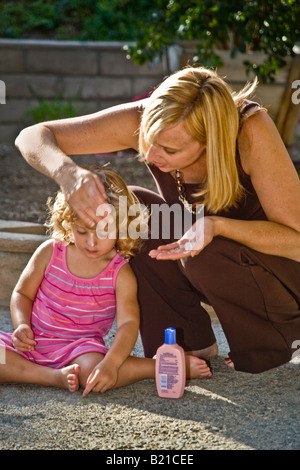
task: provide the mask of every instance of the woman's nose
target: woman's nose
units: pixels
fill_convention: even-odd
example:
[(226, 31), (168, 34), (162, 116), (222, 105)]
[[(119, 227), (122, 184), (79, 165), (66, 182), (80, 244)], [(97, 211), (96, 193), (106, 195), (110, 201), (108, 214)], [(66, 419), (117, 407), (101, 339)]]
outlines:
[(157, 147), (153, 145), (150, 145), (150, 146), (146, 155), (146, 157), (145, 157), (147, 162), (152, 162), (154, 161), (154, 157), (157, 153)]

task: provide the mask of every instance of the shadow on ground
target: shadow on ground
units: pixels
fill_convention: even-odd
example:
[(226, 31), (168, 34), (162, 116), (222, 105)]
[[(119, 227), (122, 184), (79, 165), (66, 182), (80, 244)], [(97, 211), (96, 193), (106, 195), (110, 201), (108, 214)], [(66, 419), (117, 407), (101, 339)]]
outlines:
[[(121, 389), (110, 391), (103, 394), (92, 394), (83, 399), (80, 392), (73, 394), (63, 390), (29, 385), (0, 385), (0, 449), (90, 450), (94, 449), (113, 450), (245, 450), (272, 449), (295, 450), (300, 448), (299, 395), (300, 387), (300, 364), (297, 360), (279, 368), (259, 375), (251, 375), (230, 370), (224, 364), (223, 359), (227, 352), (227, 344), (219, 324), (215, 321), (214, 326), (220, 349), (220, 355), (212, 361), (213, 378), (205, 380), (193, 380), (187, 386), (183, 397), (178, 400), (163, 399), (157, 396), (154, 381), (149, 380)], [(11, 331), (11, 326), (8, 309), (2, 309), (0, 316), (0, 330)], [(142, 352), (139, 341), (135, 350), (138, 355)]]

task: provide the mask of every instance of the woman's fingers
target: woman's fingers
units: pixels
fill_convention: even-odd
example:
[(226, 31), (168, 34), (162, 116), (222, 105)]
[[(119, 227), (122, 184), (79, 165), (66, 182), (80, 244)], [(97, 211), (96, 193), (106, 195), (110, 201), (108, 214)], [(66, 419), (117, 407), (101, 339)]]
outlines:
[(76, 214), (83, 223), (88, 227), (93, 228), (98, 222), (99, 220), (100, 219), (95, 216), (96, 212), (93, 211), (93, 209), (89, 209), (85, 210), (80, 208), (76, 209), (74, 207), (74, 210)]
[(152, 250), (148, 253), (150, 257), (160, 260), (176, 260), (188, 257), (193, 257), (200, 253), (206, 245), (210, 243), (213, 237), (210, 220), (206, 230), (204, 230), (204, 219), (202, 218), (195, 222), (195, 223), (184, 235), (180, 240), (169, 244), (159, 246), (156, 250)]
[(149, 252), (149, 256), (156, 259), (161, 260), (175, 260), (183, 258), (191, 255), (191, 249), (186, 245), (190, 242), (184, 240), (180, 240), (182, 241), (172, 243), (167, 245), (159, 246), (156, 250), (152, 250)]
[(65, 190), (66, 197), (68, 202), (74, 211), (87, 226), (92, 227), (99, 221), (99, 217), (96, 215), (97, 209), (100, 205), (106, 202), (107, 198), (103, 184), (99, 180), (98, 176), (86, 170), (80, 169), (80, 174), (77, 179), (76, 184), (72, 186), (70, 190)]

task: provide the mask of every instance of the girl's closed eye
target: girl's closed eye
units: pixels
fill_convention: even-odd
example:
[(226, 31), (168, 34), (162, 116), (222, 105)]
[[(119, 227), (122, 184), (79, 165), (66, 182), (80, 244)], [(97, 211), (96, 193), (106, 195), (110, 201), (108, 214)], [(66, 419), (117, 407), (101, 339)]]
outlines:
[(77, 233), (80, 235), (85, 235), (87, 232), (85, 229), (77, 226), (75, 226), (76, 230), (76, 234)]

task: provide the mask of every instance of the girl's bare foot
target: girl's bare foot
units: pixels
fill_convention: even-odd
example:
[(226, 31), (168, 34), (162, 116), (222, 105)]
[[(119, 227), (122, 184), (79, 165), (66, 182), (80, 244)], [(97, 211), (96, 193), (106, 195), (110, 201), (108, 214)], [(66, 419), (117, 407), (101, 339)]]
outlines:
[(186, 368), (187, 378), (191, 379), (200, 378), (208, 378), (212, 376), (212, 373), (210, 368), (205, 360), (192, 355), (187, 355), (186, 353)]
[(78, 364), (72, 364), (74, 365), (67, 366), (62, 369), (61, 368), (63, 383), (64, 381), (64, 388), (68, 388), (71, 393), (78, 391), (79, 387), (79, 376), (80, 368)]

